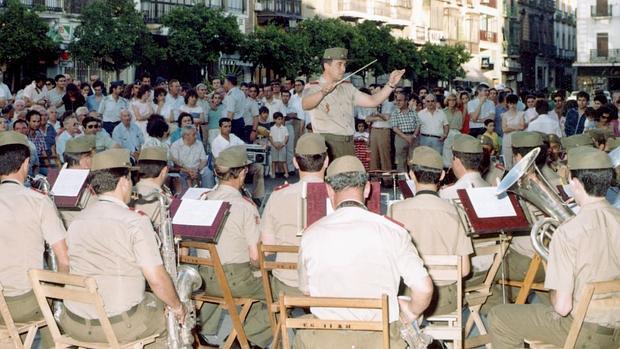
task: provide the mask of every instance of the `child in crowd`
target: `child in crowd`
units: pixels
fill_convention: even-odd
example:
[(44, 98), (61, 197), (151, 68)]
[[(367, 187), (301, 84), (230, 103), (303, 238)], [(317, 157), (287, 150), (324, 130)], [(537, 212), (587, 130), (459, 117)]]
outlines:
[(595, 118), (595, 113), (596, 115), (595, 109), (591, 107), (587, 107), (585, 110), (585, 115), (587, 119), (586, 120), (584, 124), (584, 132), (585, 132), (591, 129), (595, 129), (597, 126), (597, 121)]
[(288, 173), (286, 165), (287, 158), (286, 157), (286, 144), (288, 140), (289, 134), (284, 122), (284, 115), (280, 112), (274, 112), (273, 117), (275, 124), (271, 127), (270, 132), (269, 140), (271, 147), (270, 153), (271, 159), (271, 178), (275, 178), (275, 175), (279, 168), (284, 173), (284, 177), (288, 179)]
[(272, 127), (273, 123), (269, 122), (269, 110), (267, 107), (263, 106), (259, 108), (259, 112), (258, 125), (262, 126), (268, 130)]
[(356, 127), (357, 130), (354, 134), (354, 140), (355, 154), (360, 160), (368, 172), (369, 169), (370, 153), (368, 145), (369, 141), (369, 133), (367, 130), (367, 124), (363, 121), (359, 121), (361, 122), (357, 122)]
[(493, 149), (495, 153), (499, 153), (500, 145), (500, 139), (498, 134), (494, 131), (495, 125), (495, 123), (493, 119), (488, 119), (484, 121), (484, 123), (486, 130), (484, 134), (483, 135), (491, 139), (493, 143)]

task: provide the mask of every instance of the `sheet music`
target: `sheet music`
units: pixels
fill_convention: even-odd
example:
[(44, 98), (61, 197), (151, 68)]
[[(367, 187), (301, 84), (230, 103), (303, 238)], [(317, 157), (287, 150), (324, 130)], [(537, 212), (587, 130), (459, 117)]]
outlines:
[(187, 190), (182, 197), (181, 200), (191, 199), (196, 200), (201, 200), (201, 195), (214, 189), (210, 188), (195, 188), (191, 187), (193, 188), (188, 188)]
[(55, 196), (73, 197), (77, 197), (80, 193), (80, 191), (89, 174), (89, 170), (81, 169), (64, 169), (59, 172), (57, 179), (51, 189), (51, 193)]
[(573, 196), (573, 194), (571, 188), (569, 184), (564, 184), (566, 185), (562, 185), (562, 188), (565, 194), (570, 198), (574, 197)]
[(517, 215), (512, 203), (507, 195), (504, 195), (499, 197), (495, 195), (496, 187), (479, 187), (477, 188), (470, 188), (466, 189), (467, 194), (478, 217), (481, 218), (508, 217), (513, 217)]
[(172, 221), (172, 224), (196, 226), (212, 226), (217, 215), (224, 201), (220, 200), (202, 200), (186, 199), (181, 201), (181, 203)]
[(414, 181), (410, 179), (408, 179), (407, 178), (406, 183), (412, 194), (412, 195), (416, 196), (415, 195), (417, 191), (416, 186)]

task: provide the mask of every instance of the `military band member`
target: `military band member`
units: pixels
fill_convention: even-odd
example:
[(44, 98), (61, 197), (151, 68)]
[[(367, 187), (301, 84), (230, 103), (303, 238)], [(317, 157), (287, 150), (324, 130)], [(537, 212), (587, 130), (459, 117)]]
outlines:
[[(470, 273), (470, 255), (474, 253), (471, 241), (467, 235), (454, 205), (447, 201), (439, 198), (437, 191), (440, 182), (444, 176), (442, 155), (432, 148), (424, 146), (418, 146), (413, 152), (408, 162), (410, 169), (409, 175), (415, 183), (416, 191), (415, 197), (394, 203), (390, 208), (389, 216), (402, 223), (412, 236), (415, 245), (421, 256), (428, 255), (459, 255), (462, 259), (462, 277)], [(438, 287), (433, 294), (433, 300), (426, 313), (428, 316), (446, 314), (456, 310), (456, 285), (443, 284), (437, 284)]]
[[(241, 195), (241, 190), (250, 165), (244, 145), (235, 145), (221, 151), (215, 161), (215, 173), (219, 180), (219, 184), (216, 189), (207, 193), (207, 200), (222, 200), (231, 203), (230, 213), (224, 224), (222, 232), (216, 246), (226, 277), (234, 297), (249, 297), (255, 299), (265, 299), (261, 278), (253, 276), (252, 265), (256, 266), (258, 259), (258, 243), (260, 236), (259, 229), (260, 221), (258, 211), (252, 200)], [(271, 330), (266, 306), (262, 301), (253, 304), (245, 320), (244, 328), (250, 342), (261, 347), (266, 347), (271, 340)], [(205, 303), (202, 307), (200, 316), (203, 323), (201, 334), (207, 338), (216, 334), (221, 313), (217, 304)], [(212, 267), (202, 266), (198, 270), (206, 283), (206, 294), (222, 297), (222, 292)], [(202, 250), (198, 250), (198, 257), (207, 257), (209, 252)]]
[[(613, 173), (611, 161), (604, 152), (588, 147), (577, 147), (568, 152), (568, 165), (571, 177), (570, 184), (576, 203), (582, 207), (576, 216), (562, 223), (555, 231), (551, 240), (546, 279), (544, 286), (550, 290), (551, 305), (536, 304), (530, 305), (500, 305), (492, 309), (488, 316), (494, 349), (522, 347), (524, 339), (539, 340), (559, 347), (563, 346), (573, 319), (572, 315), (587, 283), (620, 279), (620, 211), (610, 205), (603, 197), (612, 183)], [(596, 307), (587, 313), (575, 347), (617, 348), (620, 344), (620, 313), (612, 307)]]
[(567, 153), (570, 149), (581, 146), (594, 146), (594, 142), (591, 136), (587, 133), (580, 134), (561, 138), (561, 145)]
[[(387, 293), (389, 300), (390, 343), (392, 348), (405, 348), (407, 344), (399, 337), (399, 310), (407, 314), (413, 320), (423, 313), (429, 304), (433, 293), (433, 284), (411, 240), (409, 233), (399, 225), (383, 217), (368, 211), (364, 204), (364, 199), (370, 192), (368, 176), (360, 160), (352, 156), (343, 156), (333, 161), (326, 171), (327, 190), (335, 212), (317, 221), (303, 232), (298, 265), (300, 290), (313, 297), (343, 297), (378, 298)], [(381, 336), (377, 333), (367, 333), (355, 331), (336, 331), (306, 330), (297, 332), (295, 348), (380, 348)], [(374, 320), (378, 318), (377, 311), (357, 309), (311, 309), (313, 315), (321, 319), (350, 320)], [(401, 276), (411, 291), (411, 301), (401, 310), (397, 298)]]
[[(85, 136), (69, 139), (66, 143), (65, 150), (63, 156), (68, 169), (76, 169), (89, 170), (92, 162), (92, 158), (95, 152), (95, 137), (93, 136), (87, 135)], [(77, 208), (58, 208), (60, 215), (66, 229), (80, 212), (83, 209), (96, 202), (96, 197), (88, 185), (82, 192), (80, 198)]]
[(546, 180), (554, 189), (562, 183), (560, 176), (547, 164), (548, 150), (548, 145), (544, 143), (543, 135), (541, 133), (528, 131), (518, 131), (512, 134), (512, 144), (513, 164), (515, 164), (519, 161), (533, 149), (539, 147), (540, 151), (538, 156), (535, 161), (535, 165)]
[[(498, 156), (494, 151), (494, 147), (493, 140), (489, 137), (485, 135), (481, 135), (480, 139), (483, 149), (484, 154), (484, 158), (483, 162), (487, 162), (487, 155), (488, 157), (488, 165), (486, 169), (482, 171), (484, 180), (491, 185), (496, 185), (503, 177), (506, 171), (503, 163), (498, 160)], [(483, 163), (483, 168), (485, 165)]]
[[(45, 242), (49, 244), (57, 259), (59, 272), (67, 272), (69, 268), (69, 260), (65, 238), (66, 232), (53, 204), (46, 195), (23, 186), (27, 177), (30, 158), (30, 152), (27, 138), (22, 134), (11, 131), (0, 132), (0, 210), (4, 213), (0, 218), (0, 244), (3, 248), (0, 254), (0, 284), (2, 284), (9, 311), (14, 321), (22, 323), (43, 318), (27, 274), (29, 269), (43, 269)], [(42, 345), (46, 348), (54, 347), (48, 327), (43, 327), (42, 332)]]
[[(319, 134), (309, 133), (300, 137), (295, 150), (294, 164), (300, 174), (300, 181), (291, 185), (286, 184), (272, 193), (264, 209), (261, 222), (261, 239), (263, 243), (268, 244), (299, 246), (301, 238), (297, 236), (300, 228), (299, 223), (301, 219), (298, 209), (301, 198), (304, 183), (323, 183), (324, 173), (328, 163), (327, 150), (323, 137)], [(298, 286), (298, 278), (296, 270), (277, 270), (273, 270), (272, 289), (275, 297), (282, 291), (290, 295), (301, 295)], [(297, 254), (278, 253), (276, 259), (280, 262), (297, 262)]]
[(369, 95), (359, 91), (349, 82), (338, 83), (344, 76), (346, 69), (348, 49), (336, 47), (325, 50), (322, 61), (323, 72), (319, 81), (308, 83), (303, 93), (302, 106), (310, 114), (313, 132), (322, 134), (326, 140), (329, 158), (333, 160), (344, 155), (354, 155), (354, 148), (353, 135), (355, 131), (354, 110), (355, 106), (374, 108), (387, 99), (399, 82), (405, 70), (396, 70), (391, 73), (388, 82), (381, 91), (373, 95)]
[(157, 197), (144, 198), (156, 191), (170, 199), (172, 195), (170, 191), (165, 185), (168, 173), (167, 160), (167, 152), (165, 148), (161, 147), (144, 148), (140, 154), (138, 162), (140, 178), (138, 182), (135, 186), (135, 191), (142, 196), (131, 203), (136, 210), (142, 211), (147, 214), (156, 229), (159, 228), (161, 209), (159, 201)]
[(490, 185), (483, 179), (479, 170), (481, 162), (483, 158), (483, 152), (480, 140), (468, 135), (456, 135), (454, 139), (453, 148), (453, 153), (452, 168), (456, 177), (458, 178), (457, 182), (450, 186), (444, 188), (439, 191), (440, 198), (449, 200), (458, 198), (457, 189), (465, 189), (473, 187), (486, 187)]
[[(89, 176), (90, 183), (98, 198), (98, 202), (83, 210), (72, 223), (68, 232), (68, 244), (70, 249), (71, 273), (93, 277), (97, 282), (99, 293), (103, 299), (104, 307), (116, 335), (121, 343), (133, 340), (160, 333), (155, 342), (147, 347), (166, 348), (166, 330), (164, 312), (164, 303), (181, 324), (185, 320), (186, 310), (177, 295), (173, 282), (163, 265), (156, 236), (148, 217), (132, 210), (127, 206), (132, 190), (129, 151), (124, 149), (112, 149), (94, 155)], [(71, 336), (79, 340), (105, 342), (106, 338), (93, 305), (65, 300), (65, 309), (60, 319), (61, 326)], [(153, 293), (145, 292), (145, 279)]]

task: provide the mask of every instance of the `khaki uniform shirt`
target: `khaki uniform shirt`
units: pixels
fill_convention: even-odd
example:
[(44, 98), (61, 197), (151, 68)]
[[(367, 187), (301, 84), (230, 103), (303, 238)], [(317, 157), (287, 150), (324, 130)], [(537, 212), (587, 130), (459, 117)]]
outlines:
[(458, 198), (457, 190), (462, 189), (467, 189), (473, 187), (486, 187), (490, 186), (481, 176), (480, 172), (468, 172), (461, 178), (457, 180), (457, 182), (450, 186), (444, 188), (439, 191), (440, 198), (449, 200)]
[[(320, 104), (313, 109), (306, 111), (310, 114), (313, 131), (319, 133), (327, 133), (346, 136), (352, 136), (355, 131), (354, 120), (354, 113), (355, 101), (358, 95), (362, 93), (358, 90), (350, 83), (345, 81), (337, 86), (331, 93), (324, 97)], [(322, 76), (318, 82), (312, 82), (306, 85), (303, 94), (304, 98), (321, 90), (320, 84), (326, 83)]]
[[(428, 274), (408, 232), (402, 227), (383, 217), (359, 207), (341, 207), (329, 215), (316, 222), (305, 230), (302, 237), (298, 264), (300, 289), (314, 297), (337, 297), (378, 298), (387, 293), (389, 301), (389, 317), (390, 323), (399, 319), (399, 307), (397, 298), (401, 276), (409, 287), (424, 281)], [(311, 308), (312, 313), (320, 319), (331, 319), (375, 321), (381, 317), (379, 310), (349, 309)]]
[(78, 204), (79, 208), (73, 209), (68, 209), (58, 208), (59, 213), (62, 220), (66, 229), (68, 229), (70, 225), (73, 221), (80, 213), (84, 209), (97, 202), (96, 195), (90, 191), (90, 189), (86, 188), (81, 195), (80, 199)]
[[(155, 229), (159, 229), (160, 221), (161, 207), (158, 199), (153, 197), (148, 199), (140, 199), (132, 202), (134, 208), (138, 211), (144, 212), (150, 219)], [(161, 193), (163, 192), (170, 200), (171, 196), (167, 189), (164, 190), (152, 182), (142, 180), (137, 183), (134, 188), (140, 195), (145, 196), (150, 194), (154, 191)]]
[[(275, 244), (280, 245), (299, 246), (301, 239), (297, 234), (300, 228), (299, 224), (301, 220), (298, 209), (301, 201), (301, 195), (304, 182), (300, 181), (296, 183), (274, 191), (267, 202), (262, 215), (260, 230), (262, 235), (269, 235), (274, 237)], [(299, 287), (297, 270), (290, 270), (276, 269), (271, 273), (285, 284), (292, 287)], [(297, 255), (289, 253), (278, 253), (276, 257), (276, 261), (281, 262), (297, 262)]]
[[(259, 227), (260, 222), (258, 210), (253, 203), (243, 197), (238, 190), (230, 186), (220, 184), (212, 191), (208, 192), (206, 196), (208, 200), (222, 200), (230, 203), (231, 205), (229, 216), (226, 220), (218, 242), (216, 246), (222, 265), (229, 264), (248, 263), (250, 260), (248, 247), (256, 246), (260, 238)], [(208, 257), (208, 252), (204, 250), (197, 250), (198, 257)]]
[[(98, 202), (83, 210), (73, 222), (68, 231), (68, 241), (71, 273), (95, 278), (107, 315), (112, 316), (125, 312), (143, 300), (145, 291), (145, 279), (141, 268), (152, 268), (163, 264), (159, 249), (159, 243), (148, 217), (135, 212), (118, 199), (100, 194)], [(76, 315), (89, 319), (98, 318), (94, 306), (76, 302), (64, 301), (67, 308)]]
[[(613, 208), (603, 197), (596, 201), (582, 206), (578, 214), (558, 227), (551, 240), (549, 257), (545, 283), (545, 288), (573, 293), (573, 305), (572, 312), (574, 312), (586, 284), (590, 282), (616, 280), (620, 279), (620, 210)], [(595, 311), (589, 311), (585, 318), (586, 322), (596, 323), (608, 327), (620, 327), (620, 313), (616, 310), (598, 306)]]
[(32, 288), (27, 273), (28, 269), (43, 269), (44, 242), (52, 245), (66, 238), (66, 232), (52, 202), (46, 195), (25, 187), (20, 182), (5, 180), (0, 185), (0, 231), (0, 245), (3, 249), (0, 253), (0, 283), (4, 288), (4, 295), (10, 297), (18, 296), (29, 292)]

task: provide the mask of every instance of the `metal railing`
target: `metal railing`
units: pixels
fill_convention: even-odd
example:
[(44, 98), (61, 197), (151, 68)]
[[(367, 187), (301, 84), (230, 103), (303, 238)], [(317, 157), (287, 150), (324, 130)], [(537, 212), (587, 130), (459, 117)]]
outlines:
[(612, 5), (604, 6), (591, 5), (591, 17), (611, 17), (613, 14), (613, 9)]
[(277, 14), (290, 15), (301, 16), (301, 0), (261, 0), (260, 2), (262, 6), (262, 12), (268, 12)]
[(495, 32), (480, 30), (479, 33), (481, 42), (482, 41), (493, 42), (493, 43), (497, 42), (498, 34)]
[(609, 49), (605, 50), (591, 49), (590, 52), (590, 62), (595, 63), (616, 63), (620, 62), (620, 49)]

